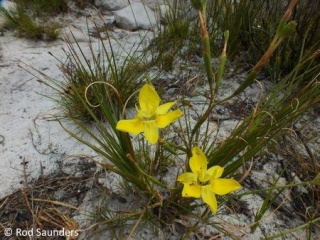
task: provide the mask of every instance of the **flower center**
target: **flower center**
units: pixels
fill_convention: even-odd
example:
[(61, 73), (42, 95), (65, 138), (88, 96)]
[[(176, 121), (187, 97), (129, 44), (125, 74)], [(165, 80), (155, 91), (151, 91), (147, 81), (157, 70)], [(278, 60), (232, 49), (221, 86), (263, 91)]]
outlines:
[(203, 180), (203, 175), (202, 177), (203, 172), (201, 171), (198, 172), (197, 184), (201, 186), (205, 186), (209, 184), (207, 183), (210, 181), (201, 181), (202, 178)]
[(154, 121), (156, 118), (156, 113), (154, 112), (148, 112), (140, 110), (138, 110), (138, 117), (143, 121)]
[(203, 186), (204, 186), (208, 185), (209, 181), (203, 182), (198, 179), (198, 185)]

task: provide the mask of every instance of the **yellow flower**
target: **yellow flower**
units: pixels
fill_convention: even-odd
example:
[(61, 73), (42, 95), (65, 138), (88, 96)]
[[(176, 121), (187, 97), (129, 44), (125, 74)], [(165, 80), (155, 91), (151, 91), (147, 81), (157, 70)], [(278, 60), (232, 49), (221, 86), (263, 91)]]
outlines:
[(159, 135), (159, 128), (165, 128), (176, 120), (184, 114), (179, 110), (168, 112), (174, 106), (175, 102), (170, 102), (160, 105), (161, 100), (159, 96), (152, 85), (146, 83), (141, 89), (139, 93), (139, 104), (140, 108), (137, 108), (137, 112), (136, 116), (132, 119), (126, 120), (120, 120), (117, 124), (116, 129), (122, 131), (127, 132), (133, 134), (138, 134), (143, 132), (147, 140), (152, 144), (158, 143)]
[(207, 168), (207, 159), (203, 152), (198, 147), (194, 147), (192, 151), (192, 156), (189, 161), (189, 165), (192, 172), (187, 172), (182, 174), (178, 177), (177, 181), (182, 182), (184, 185), (182, 193), (182, 197), (190, 197), (199, 198), (201, 197), (204, 202), (209, 205), (210, 208), (213, 213), (216, 213), (217, 209), (217, 202), (215, 194), (220, 195), (224, 195), (233, 191), (240, 189), (241, 185), (237, 181), (233, 179), (222, 179), (220, 178), (224, 170), (225, 169), (219, 166), (214, 166), (208, 169)]

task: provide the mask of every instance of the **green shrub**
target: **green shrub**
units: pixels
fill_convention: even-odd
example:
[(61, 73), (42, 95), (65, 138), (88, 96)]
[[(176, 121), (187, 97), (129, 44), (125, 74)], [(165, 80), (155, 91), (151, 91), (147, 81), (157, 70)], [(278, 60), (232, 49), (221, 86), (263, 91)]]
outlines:
[[(283, 1), (273, 0), (243, 0), (239, 1), (229, 0), (221, 0), (217, 1), (210, 1), (207, 7), (207, 22), (208, 30), (211, 40), (211, 52), (214, 57), (219, 56), (223, 42), (223, 33), (228, 30), (230, 34), (230, 39), (228, 42), (228, 56), (229, 60), (234, 61), (238, 65), (249, 68), (255, 64), (266, 50), (276, 31), (281, 17), (287, 6)], [(289, 38), (275, 51), (273, 56), (266, 67), (266, 72), (273, 79), (277, 80), (290, 72), (299, 61), (302, 54), (309, 54), (310, 57), (319, 50), (320, 40), (320, 1), (313, 1), (303, 0), (298, 2), (297, 6), (293, 11), (292, 18), (297, 24), (295, 33)], [(193, 55), (201, 55), (201, 49), (199, 43), (202, 41), (196, 33), (199, 23), (197, 19), (192, 18), (196, 12), (186, 8), (184, 4), (180, 1), (175, 0), (172, 4), (168, 3), (172, 9), (167, 16), (164, 27), (159, 31), (159, 35), (154, 41), (154, 46), (164, 57), (171, 56), (171, 63), (178, 55), (179, 51), (183, 48), (187, 49), (183, 58), (191, 60)], [(314, 60), (319, 62), (319, 57)]]
[(17, 30), (17, 35), (24, 38), (38, 40), (54, 40), (58, 37), (59, 33), (59, 25), (53, 22), (49, 22), (41, 24), (26, 12), (25, 9), (18, 5), (16, 9), (9, 10), (3, 9), (5, 8), (0, 8), (0, 15), (4, 16), (5, 22), (5, 26)]
[[(213, 2), (208, 11), (209, 31), (213, 38), (221, 36), (225, 30), (229, 30), (230, 34), (230, 40), (228, 44), (228, 55), (230, 59), (236, 59), (241, 62), (251, 66), (258, 60), (261, 55), (267, 48), (277, 28), (279, 19), (288, 5), (282, 1), (274, 0), (258, 0), (254, 1), (248, 0), (242, 0), (235, 4), (233, 0), (221, 0)], [(320, 1), (313, 1), (303, 0), (298, 2), (297, 6), (293, 11), (292, 20), (297, 22), (296, 32), (289, 39), (276, 50), (268, 65), (269, 74), (273, 79), (277, 79), (289, 73), (299, 61), (301, 53), (306, 53), (311, 55), (319, 49), (320, 39), (320, 29), (319, 25), (320, 19)], [(220, 46), (215, 43), (217, 42), (212, 42), (215, 54), (219, 54), (219, 50)]]
[(23, 7), (23, 8), (28, 10), (33, 17), (40, 17), (58, 15), (56, 14), (64, 13), (68, 11), (68, 4), (66, 0), (15, 0), (15, 3), (19, 6)]

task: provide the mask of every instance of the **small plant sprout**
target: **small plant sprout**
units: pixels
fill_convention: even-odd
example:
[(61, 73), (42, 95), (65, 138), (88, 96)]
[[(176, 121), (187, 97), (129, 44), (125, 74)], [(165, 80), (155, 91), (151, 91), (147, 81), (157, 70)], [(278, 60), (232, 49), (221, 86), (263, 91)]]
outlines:
[(192, 156), (189, 161), (189, 165), (192, 172), (182, 173), (176, 180), (184, 184), (182, 192), (182, 197), (188, 197), (201, 198), (210, 208), (213, 213), (216, 213), (218, 205), (215, 195), (224, 195), (241, 188), (241, 186), (236, 180), (232, 179), (225, 179), (219, 178), (223, 175), (224, 168), (219, 166), (214, 166), (208, 169), (207, 168), (208, 161), (206, 157), (202, 151), (199, 147), (194, 147), (192, 150)]
[(161, 100), (159, 96), (152, 85), (146, 83), (141, 89), (139, 93), (139, 102), (140, 110), (137, 106), (137, 113), (135, 118), (127, 120), (120, 120), (117, 124), (116, 129), (122, 131), (133, 134), (138, 134), (144, 132), (145, 137), (147, 141), (153, 144), (157, 143), (159, 138), (159, 128), (164, 128), (175, 121), (183, 115), (182, 111), (178, 109), (170, 112), (168, 111), (177, 103), (173, 102), (170, 102), (160, 105)]

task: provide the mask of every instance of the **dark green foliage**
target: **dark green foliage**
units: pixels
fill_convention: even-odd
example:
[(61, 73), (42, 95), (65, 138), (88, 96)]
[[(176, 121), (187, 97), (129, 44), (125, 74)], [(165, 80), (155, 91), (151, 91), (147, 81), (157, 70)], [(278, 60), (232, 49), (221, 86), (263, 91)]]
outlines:
[(59, 33), (58, 28), (59, 28), (58, 24), (54, 23), (47, 22), (42, 24), (32, 19), (32, 18), (21, 6), (17, 6), (16, 10), (7, 10), (3, 8), (0, 8), (0, 15), (4, 16), (5, 21), (5, 25), (9, 28), (17, 30), (17, 36), (29, 39), (40, 40), (54, 40), (58, 37)]
[(68, 8), (67, 1), (65, 0), (15, 0), (16, 6), (18, 6), (14, 9), (7, 10), (3, 8), (0, 8), (0, 14), (4, 16), (5, 20), (5, 25), (9, 28), (16, 29), (19, 37), (37, 40), (55, 40), (59, 34), (58, 30), (60, 26), (49, 18), (58, 14), (67, 12)]
[[(259, 0), (255, 1), (247, 0), (242, 0), (238, 3), (234, 3), (230, 0), (213, 1), (208, 10), (208, 17), (210, 32), (213, 38), (220, 37), (226, 29), (230, 31), (230, 40), (228, 44), (228, 56), (232, 59), (237, 59), (251, 67), (257, 61), (267, 48), (275, 33), (279, 22), (287, 6), (287, 1), (269, 0)], [(298, 62), (302, 52), (307, 53), (311, 56), (319, 48), (320, 38), (320, 1), (301, 0), (293, 11), (292, 18), (297, 24), (296, 30), (290, 38), (277, 49), (268, 66), (271, 77), (276, 79), (289, 73)], [(220, 46), (219, 42), (212, 42), (216, 55), (220, 54)]]
[[(227, 51), (228, 59), (233, 61), (237, 61), (239, 65), (251, 67), (256, 63), (267, 49), (275, 34), (280, 20), (286, 9), (289, 1), (267, 0), (242, 0), (237, 3), (232, 0), (218, 0), (210, 2), (207, 7), (207, 24), (211, 42), (212, 57), (217, 57), (221, 55), (223, 44), (223, 36), (225, 31), (229, 30), (230, 34)], [(293, 12), (291, 20), (295, 21), (297, 25), (296, 29), (291, 36), (287, 38), (275, 52), (266, 67), (268, 75), (273, 79), (277, 80), (290, 72), (299, 61), (301, 54), (309, 54), (310, 58), (319, 48), (320, 42), (320, 1), (304, 0), (300, 0)], [(201, 55), (201, 40), (198, 33), (199, 23), (197, 19), (195, 10), (185, 8), (181, 1), (173, 1), (170, 11), (166, 18), (165, 25), (161, 30), (159, 36), (154, 40), (153, 44), (159, 52), (159, 56), (167, 59), (167, 63), (173, 62), (181, 49), (185, 48), (183, 59), (191, 59), (193, 54)], [(319, 58), (315, 58), (314, 61), (319, 61)]]
[(16, 4), (30, 11), (30, 12), (33, 16), (40, 17), (46, 16), (50, 15), (51, 16), (67, 12), (68, 10), (68, 5), (66, 0), (15, 0)]

